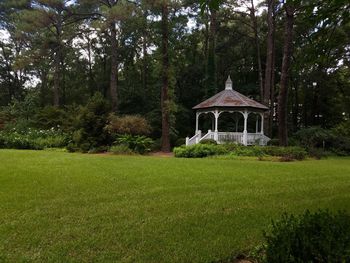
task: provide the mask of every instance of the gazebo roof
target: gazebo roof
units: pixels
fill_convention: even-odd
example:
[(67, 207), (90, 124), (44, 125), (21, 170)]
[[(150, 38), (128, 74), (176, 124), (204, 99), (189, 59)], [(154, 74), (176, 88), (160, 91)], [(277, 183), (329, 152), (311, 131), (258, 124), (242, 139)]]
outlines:
[(227, 108), (252, 108), (266, 111), (269, 108), (264, 105), (251, 99), (232, 89), (232, 82), (229, 76), (226, 82), (225, 89), (208, 99), (193, 107), (193, 109), (202, 109), (218, 107)]

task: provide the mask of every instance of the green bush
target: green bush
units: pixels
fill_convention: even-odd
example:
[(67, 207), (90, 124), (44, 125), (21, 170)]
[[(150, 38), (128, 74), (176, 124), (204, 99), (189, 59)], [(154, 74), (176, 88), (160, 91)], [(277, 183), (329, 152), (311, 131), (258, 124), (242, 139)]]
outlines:
[(113, 154), (130, 155), (134, 154), (134, 153), (128, 146), (124, 144), (119, 144), (121, 145), (116, 145), (112, 146), (109, 148), (109, 152), (113, 153)]
[(269, 140), (267, 144), (267, 145), (272, 146), (279, 146), (279, 139), (273, 138), (274, 139)]
[(97, 148), (111, 144), (111, 139), (109, 134), (105, 128), (108, 122), (109, 105), (100, 93), (96, 93), (89, 101), (85, 107), (81, 107), (73, 127), (74, 131), (72, 137), (72, 141), (68, 148), (71, 151), (75, 150), (85, 152), (87, 152), (92, 149)]
[(145, 118), (137, 115), (126, 115), (121, 117), (114, 114), (109, 115), (109, 122), (107, 126), (107, 130), (112, 134), (128, 134), (136, 136), (137, 135), (143, 135), (145, 136), (150, 134), (151, 132), (151, 127), (148, 122)]
[(175, 156), (175, 157), (192, 158), (201, 158), (209, 156), (226, 154), (228, 153), (226, 149), (222, 145), (202, 144), (195, 144), (197, 145), (185, 146), (175, 147), (173, 151)]
[(231, 146), (229, 147), (233, 149), (230, 151), (231, 155), (242, 156), (247, 156), (260, 157), (265, 155), (264, 151), (264, 147), (258, 146), (250, 146), (236, 145), (236, 147)]
[(176, 140), (174, 144), (175, 147), (178, 147), (186, 144), (186, 139), (184, 138), (180, 138), (176, 139)]
[(151, 151), (153, 144), (154, 143), (152, 139), (145, 136), (136, 136), (125, 134), (127, 135), (120, 135), (114, 144), (119, 145), (125, 145), (130, 149), (135, 152), (142, 154), (146, 153)]
[(279, 221), (273, 222), (271, 230), (264, 234), (266, 243), (266, 262), (270, 263), (309, 262), (350, 262), (350, 216), (344, 212), (340, 212), (333, 214), (328, 211), (320, 211), (313, 213), (308, 211), (302, 215), (296, 216), (284, 214)]
[(262, 149), (264, 154), (267, 155), (281, 157), (285, 160), (302, 160), (306, 158), (307, 157), (307, 153), (305, 149), (301, 147), (294, 146), (288, 147), (287, 147), (267, 146), (263, 147), (260, 148)]
[(5, 130), (0, 132), (0, 148), (23, 149), (31, 149), (40, 150), (46, 148), (59, 148), (67, 146), (69, 140), (69, 136), (61, 131), (53, 128), (48, 130), (41, 130), (29, 128), (25, 131), (19, 131), (14, 128), (10, 130)]
[(203, 139), (205, 140), (201, 140), (200, 143), (201, 144), (206, 144), (217, 145), (217, 142), (215, 140), (211, 139)]

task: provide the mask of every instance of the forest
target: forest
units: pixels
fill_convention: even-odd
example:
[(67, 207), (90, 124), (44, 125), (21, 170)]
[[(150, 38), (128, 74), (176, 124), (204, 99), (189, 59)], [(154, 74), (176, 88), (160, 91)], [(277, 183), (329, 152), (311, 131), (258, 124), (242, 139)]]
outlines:
[[(312, 137), (318, 146), (340, 147), (339, 152), (350, 152), (350, 3), (345, 0), (320, 1), (312, 0), (260, 1), (244, 0), (19, 0), (0, 0), (0, 131), (3, 137), (12, 136), (14, 132), (27, 135), (29, 130), (70, 134), (68, 141), (72, 150), (88, 151), (112, 143), (105, 128), (117, 133), (129, 133), (147, 141), (150, 136), (156, 143), (158, 148), (165, 152), (184, 143), (184, 137), (193, 135), (195, 115), (192, 107), (223, 89), (226, 78), (230, 74), (235, 90), (268, 106), (270, 110), (265, 115), (265, 133), (281, 146), (293, 145), (297, 137), (309, 144)], [(18, 147), (32, 148), (27, 145)]]

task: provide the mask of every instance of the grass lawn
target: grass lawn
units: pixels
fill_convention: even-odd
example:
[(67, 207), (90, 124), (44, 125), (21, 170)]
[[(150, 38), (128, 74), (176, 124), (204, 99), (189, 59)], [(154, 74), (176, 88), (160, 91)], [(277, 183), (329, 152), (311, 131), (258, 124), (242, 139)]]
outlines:
[(344, 209), (350, 212), (350, 158), (344, 158), (284, 163), (247, 160), (201, 159), (179, 159), (173, 158), (71, 154), (62, 152), (0, 150), (0, 262), (167, 262), (210, 262), (256, 246), (261, 239), (261, 233), (269, 224), (272, 218), (276, 218), (285, 211), (298, 213), (308, 209), (328, 208), (332, 210)]

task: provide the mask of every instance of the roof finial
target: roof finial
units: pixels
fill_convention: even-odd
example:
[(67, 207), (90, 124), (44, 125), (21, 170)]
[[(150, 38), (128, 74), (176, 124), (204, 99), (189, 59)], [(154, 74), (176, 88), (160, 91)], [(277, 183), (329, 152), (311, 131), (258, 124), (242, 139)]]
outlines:
[(231, 75), (229, 75), (226, 81), (225, 86), (225, 90), (232, 90), (232, 82), (230, 76)]

